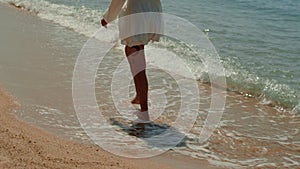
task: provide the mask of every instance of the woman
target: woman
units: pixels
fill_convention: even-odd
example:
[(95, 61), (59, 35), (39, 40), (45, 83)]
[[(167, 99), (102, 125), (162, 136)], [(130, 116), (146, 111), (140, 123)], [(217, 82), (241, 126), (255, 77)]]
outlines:
[[(119, 23), (120, 39), (122, 44), (125, 45), (125, 53), (129, 62), (132, 74), (134, 78), (135, 87), (136, 91), (136, 97), (132, 100), (132, 104), (140, 104), (141, 111), (136, 112), (137, 117), (140, 122), (149, 122), (148, 105), (148, 81), (146, 75), (146, 66), (144, 50), (144, 46), (150, 41), (159, 41), (160, 35), (158, 33), (162, 32), (161, 24), (161, 20), (158, 14), (162, 12), (161, 4), (160, 0), (112, 0), (109, 7), (103, 16), (103, 18), (101, 21), (102, 26), (106, 27), (106, 25), (114, 20), (118, 17), (123, 17)], [(140, 34), (134, 32), (138, 30), (142, 31), (147, 33)], [(127, 34), (133, 35), (128, 37)], [(147, 15), (139, 15), (143, 13)]]

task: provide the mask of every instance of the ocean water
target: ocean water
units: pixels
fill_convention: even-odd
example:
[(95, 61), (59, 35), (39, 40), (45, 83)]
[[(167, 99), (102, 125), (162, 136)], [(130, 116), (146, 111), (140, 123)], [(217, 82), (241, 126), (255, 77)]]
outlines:
[[(295, 113), (299, 113), (300, 69), (300, 63), (299, 59), (300, 47), (300, 2), (294, 0), (282, 1), (278, 0), (260, 1), (236, 0), (228, 2), (213, 0), (214, 1), (194, 0), (183, 1), (166, 0), (162, 1), (164, 12), (172, 14), (186, 19), (201, 29), (210, 29), (208, 36), (218, 51), (226, 71), (228, 87), (230, 91), (235, 91), (244, 95), (258, 97), (265, 103), (279, 106), (291, 110)], [(78, 33), (90, 36), (99, 28), (99, 21), (103, 12), (109, 4), (108, 0), (95, 1), (67, 0), (60, 1), (56, 0), (40, 1), (42, 0), (1, 0), (12, 2), (36, 13), (43, 18), (73, 29)]]
[[(200, 85), (201, 96), (201, 112), (191, 133), (186, 133), (188, 139), (184, 142), (186, 146), (178, 146), (175, 151), (198, 158), (208, 159), (212, 163), (227, 167), (238, 168), (242, 166), (262, 168), (267, 167), (280, 167), (295, 168), (299, 166), (300, 157), (299, 150), (300, 144), (299, 129), (300, 121), (299, 117), (300, 105), (300, 1), (292, 0), (281, 1), (277, 0), (234, 0), (230, 1), (212, 0), (162, 0), (163, 11), (186, 19), (203, 30), (208, 29), (207, 35), (218, 51), (226, 71), (228, 90), (233, 92), (228, 93), (226, 108), (221, 124), (221, 128), (217, 129), (208, 143), (198, 144), (197, 139), (209, 108), (210, 99), (209, 95), (210, 89), (205, 85)], [(75, 0), (1, 0), (0, 1), (12, 3), (36, 14), (41, 18), (55, 23), (64, 28), (70, 29), (75, 34), (91, 37), (100, 27), (99, 21), (103, 12), (109, 4), (109, 0), (93, 0), (87, 1)], [(42, 98), (44, 104), (38, 104), (25, 108), (21, 116), (31, 122), (55, 132), (61, 133), (73, 139), (89, 140), (78, 125), (74, 114), (68, 113), (73, 111), (71, 103), (65, 102), (63, 98), (59, 99), (59, 106), (57, 99), (49, 100), (50, 96), (57, 97), (54, 93), (48, 97)], [(96, 93), (99, 106), (107, 114), (115, 111), (112, 107), (111, 100), (100, 97), (109, 95), (111, 80), (107, 74), (101, 74), (101, 72), (111, 73), (117, 61), (124, 57), (120, 45), (112, 52), (97, 76)], [(172, 124), (169, 120), (174, 118), (180, 102), (176, 98), (179, 92), (173, 89), (176, 83), (160, 72), (149, 72), (150, 89), (164, 89), (168, 97), (169, 103), (166, 109), (168, 113), (167, 118), (161, 119), (163, 123)], [(50, 69), (63, 73), (67, 82), (59, 84), (60, 93), (71, 90), (68, 88), (64, 89), (64, 85), (70, 84), (70, 78), (75, 58), (69, 59), (67, 54), (48, 62), (62, 64)], [(167, 41), (154, 45), (150, 45), (150, 49), (173, 47), (173, 52), (180, 54), (182, 58), (187, 60), (195, 56), (174, 41)], [(58, 39), (54, 40), (59, 44), (64, 43), (70, 47), (79, 48), (83, 40), (77, 41), (73, 34), (68, 34), (56, 27), (57, 32), (52, 32), (51, 36), (56, 38), (55, 33), (60, 34)], [(199, 61), (192, 64), (194, 72), (199, 80), (199, 84), (204, 84), (208, 81), (205, 68), (198, 68), (204, 65)], [(166, 86), (159, 80), (165, 78), (171, 82)], [(58, 85), (51, 81), (48, 85)], [(35, 112), (30, 115), (25, 112)], [(273, 154), (280, 154), (279, 158)], [(151, 56), (156, 54), (148, 52)], [(31, 68), (30, 63), (26, 68)], [(66, 71), (58, 71), (58, 68)], [(71, 108), (66, 108), (67, 104)]]

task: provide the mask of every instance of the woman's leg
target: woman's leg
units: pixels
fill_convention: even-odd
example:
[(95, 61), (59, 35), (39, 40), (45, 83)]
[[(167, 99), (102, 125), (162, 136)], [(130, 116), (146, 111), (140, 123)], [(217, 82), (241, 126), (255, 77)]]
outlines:
[(132, 103), (136, 104), (140, 104), (141, 110), (142, 111), (147, 111), (148, 109), (148, 82), (146, 74), (146, 65), (145, 60), (144, 45), (138, 45), (140, 46), (135, 46), (131, 47), (127, 46), (125, 48), (125, 52), (131, 68), (131, 71), (134, 77), (134, 80), (136, 92), (136, 96)]

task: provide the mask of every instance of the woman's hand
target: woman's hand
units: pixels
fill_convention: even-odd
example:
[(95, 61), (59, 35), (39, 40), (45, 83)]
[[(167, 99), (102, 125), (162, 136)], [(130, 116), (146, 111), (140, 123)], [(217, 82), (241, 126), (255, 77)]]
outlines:
[(107, 28), (107, 23), (104, 18), (103, 20), (102, 18), (101, 23), (101, 25), (106, 28)]

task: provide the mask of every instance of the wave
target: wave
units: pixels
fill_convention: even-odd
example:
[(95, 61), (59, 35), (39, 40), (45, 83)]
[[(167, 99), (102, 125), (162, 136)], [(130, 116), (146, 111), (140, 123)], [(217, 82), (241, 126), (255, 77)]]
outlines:
[[(298, 114), (300, 111), (300, 100), (299, 93), (287, 85), (281, 84), (275, 80), (259, 77), (239, 67), (239, 62), (230, 58), (221, 58), (226, 71), (227, 86), (229, 91), (234, 91), (248, 97), (255, 97), (260, 98), (262, 104), (265, 104), (273, 106), (279, 106), (278, 110), (292, 110), (293, 114)], [(51, 21), (62, 26), (73, 30), (78, 33), (91, 38), (97, 30), (101, 27), (100, 22), (102, 14), (105, 11), (91, 9), (84, 6), (76, 7), (78, 6), (68, 6), (60, 4), (56, 4), (43, 0), (0, 0), (0, 2), (8, 3), (18, 8), (21, 8), (34, 13), (41, 18)], [(183, 58), (194, 73), (195, 77), (203, 83), (209, 83), (208, 68), (202, 62), (200, 58), (204, 56), (198, 56), (190, 50), (189, 50), (187, 46), (179, 42), (171, 40), (163, 40), (163, 41), (153, 45), (156, 47), (164, 47), (174, 52)]]
[(97, 30), (100, 26), (101, 15), (104, 11), (90, 9), (83, 6), (79, 7), (62, 5), (63, 4), (57, 4), (51, 3), (47, 1), (41, 0), (0, 0), (0, 2), (8, 3), (18, 8), (21, 8), (34, 13), (41, 18), (51, 21), (60, 25), (71, 29), (75, 31), (88, 37), (91, 37)]
[[(274, 107), (280, 111), (289, 111), (295, 114), (299, 114), (300, 110), (300, 99), (298, 91), (285, 84), (281, 84), (281, 83), (273, 79), (269, 79), (266, 77), (260, 77), (257, 75), (252, 73), (241, 67), (240, 62), (229, 57), (222, 57), (221, 61), (225, 69), (225, 73), (227, 84), (227, 90), (241, 94), (247, 97), (254, 97), (259, 99), (261, 104), (262, 104)], [(203, 83), (208, 83), (210, 82), (208, 69), (209, 71), (208, 65), (203, 64), (201, 58), (210, 56), (201, 56), (192, 52), (186, 45), (179, 42), (167, 40), (164, 39), (156, 45), (158, 46), (167, 48), (175, 53), (179, 56), (182, 56), (182, 58), (193, 72), (196, 79)]]
[(223, 64), (226, 68), (226, 72), (228, 88), (229, 90), (234, 91), (249, 97), (256, 97), (260, 99), (262, 104), (273, 106), (280, 106), (279, 110), (292, 110), (293, 113), (299, 113), (300, 110), (297, 107), (300, 103), (299, 91), (293, 88), (286, 84), (283, 84), (274, 79), (271, 79), (267, 77), (260, 77), (252, 73), (241, 67), (240, 62), (231, 58), (224, 58)]

